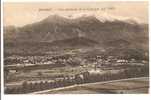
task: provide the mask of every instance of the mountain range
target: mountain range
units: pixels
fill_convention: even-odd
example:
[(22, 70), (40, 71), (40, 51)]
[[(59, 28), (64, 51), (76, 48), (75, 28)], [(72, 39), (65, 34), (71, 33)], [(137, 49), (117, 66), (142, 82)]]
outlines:
[(20, 27), (10, 26), (4, 27), (4, 34), (5, 52), (21, 52), (24, 48), (24, 52), (25, 50), (31, 48), (35, 48), (32, 50), (35, 50), (39, 48), (41, 49), (45, 48), (44, 52), (46, 52), (50, 50), (49, 48), (55, 47), (62, 48), (68, 47), (72, 48), (93, 47), (100, 47), (106, 49), (111, 48), (114, 50), (121, 48), (124, 49), (133, 49), (140, 50), (144, 52), (148, 52), (148, 24), (138, 23), (134, 20), (131, 19), (127, 20), (122, 20), (116, 19), (112, 20), (108, 19), (103, 21), (98, 18), (97, 17), (92, 15), (88, 16), (82, 16), (75, 18), (69, 18), (58, 15), (51, 15), (46, 18), (38, 22), (37, 22)]

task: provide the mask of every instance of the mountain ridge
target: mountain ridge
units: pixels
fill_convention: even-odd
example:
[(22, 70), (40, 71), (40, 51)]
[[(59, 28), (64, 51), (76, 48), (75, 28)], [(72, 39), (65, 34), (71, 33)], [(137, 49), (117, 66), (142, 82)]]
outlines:
[[(146, 24), (139, 24), (136, 22), (130, 23), (128, 19), (128, 22), (118, 20), (101, 22), (99, 19), (94, 16), (84, 16), (73, 19), (65, 18), (58, 15), (55, 15), (51, 16), (51, 15), (46, 18), (38, 22), (26, 25), (22, 27), (17, 28), (17, 27), (4, 28), (4, 42), (7, 43), (13, 43), (17, 42), (24, 43), (28, 42), (47, 43), (53, 44), (53, 43), (58, 45), (59, 42), (59, 45), (61, 40), (61, 45), (65, 45), (70, 47), (74, 46), (67, 42), (69, 42), (76, 38), (84, 38), (80, 42), (74, 40), (74, 42), (78, 42), (76, 45), (81, 47), (82, 46), (90, 44), (92, 44), (88, 46), (93, 47), (93, 45), (95, 45), (106, 48), (111, 47), (116, 48), (124, 48), (122, 47), (129, 48), (138, 48), (143, 49), (148, 51), (148, 25)], [(26, 50), (27, 48), (22, 47)], [(82, 43), (82, 45), (79, 44)]]

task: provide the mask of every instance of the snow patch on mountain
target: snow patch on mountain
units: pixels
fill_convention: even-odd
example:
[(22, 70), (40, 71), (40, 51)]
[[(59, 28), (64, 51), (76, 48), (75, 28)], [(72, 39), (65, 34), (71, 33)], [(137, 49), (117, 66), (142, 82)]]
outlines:
[(67, 19), (71, 19), (84, 18), (91, 17), (95, 17), (99, 20), (104, 23), (105, 22), (107, 21), (112, 22), (117, 21), (121, 21), (131, 24), (141, 24), (142, 22), (141, 23), (140, 19), (133, 17), (129, 17), (117, 16), (105, 13), (101, 14), (95, 13), (97, 14), (83, 13), (78, 13), (78, 14), (64, 15), (60, 15), (58, 16), (63, 17)]

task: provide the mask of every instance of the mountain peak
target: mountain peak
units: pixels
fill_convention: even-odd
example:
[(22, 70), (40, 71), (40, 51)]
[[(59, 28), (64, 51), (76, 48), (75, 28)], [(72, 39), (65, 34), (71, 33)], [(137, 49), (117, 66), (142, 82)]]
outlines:
[(135, 18), (131, 18), (118, 16), (114, 16), (106, 14), (100, 14), (102, 15), (93, 14), (82, 13), (78, 14), (66, 15), (57, 15), (59, 14), (50, 15), (44, 20), (49, 21), (55, 20), (62, 21), (66, 21), (77, 20), (81, 19), (79, 20), (99, 20), (99, 21), (104, 23), (105, 22), (107, 21), (108, 22), (120, 21), (131, 24), (138, 24), (140, 23), (139, 19)]
[(49, 22), (56, 22), (63, 21), (67, 21), (68, 19), (64, 17), (57, 14), (53, 14), (55, 15), (50, 15), (42, 21), (46, 22), (44, 21)]
[(56, 18), (62, 18), (60, 15), (56, 14), (52, 15), (50, 15), (45, 19), (50, 19), (54, 18), (58, 19)]

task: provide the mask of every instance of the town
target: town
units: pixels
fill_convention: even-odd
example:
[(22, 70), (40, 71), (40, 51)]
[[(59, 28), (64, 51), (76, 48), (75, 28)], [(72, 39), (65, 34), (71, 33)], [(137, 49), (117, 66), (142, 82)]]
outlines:
[(126, 59), (126, 57), (113, 56), (107, 55), (109, 56), (99, 55), (74, 55), (66, 54), (64, 55), (54, 55), (56, 56), (48, 55), (43, 55), (39, 56), (35, 55), (25, 56), (21, 56), (15, 55), (6, 57), (4, 60), (5, 66), (4, 65), (5, 75), (5, 92), (8, 93), (27, 93), (49, 89), (60, 87), (70, 86), (71, 85), (78, 84), (91, 83), (99, 81), (104, 81), (134, 77), (148, 76), (148, 71), (149, 67), (148, 62), (147, 60), (143, 60), (132, 58)]

